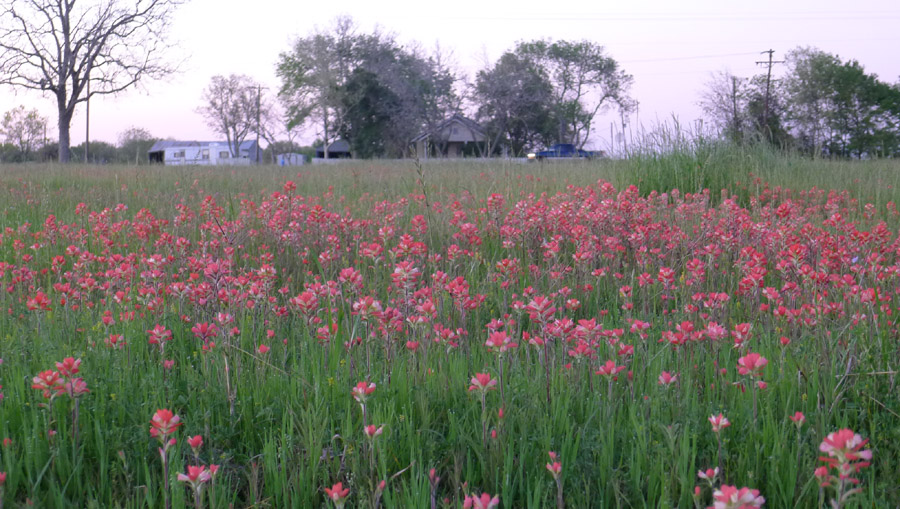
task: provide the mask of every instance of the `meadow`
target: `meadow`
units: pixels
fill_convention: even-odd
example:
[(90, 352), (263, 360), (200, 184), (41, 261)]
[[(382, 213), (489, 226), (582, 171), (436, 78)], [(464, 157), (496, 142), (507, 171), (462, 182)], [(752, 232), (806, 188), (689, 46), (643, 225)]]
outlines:
[(474, 160), (430, 163), (362, 161), (333, 166), (233, 168), (23, 165), (0, 168), (0, 508), (19, 507), (297, 507), (485, 508), (492, 507), (900, 507), (900, 399), (897, 385), (900, 276), (900, 163), (893, 161), (821, 161), (781, 154), (766, 149), (711, 146), (664, 155), (637, 154), (629, 160), (537, 163)]

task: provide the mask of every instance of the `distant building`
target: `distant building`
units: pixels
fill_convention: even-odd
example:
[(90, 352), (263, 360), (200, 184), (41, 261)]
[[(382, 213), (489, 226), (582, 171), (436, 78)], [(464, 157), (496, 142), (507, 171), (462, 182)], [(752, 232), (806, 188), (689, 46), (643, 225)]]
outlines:
[(285, 153), (283, 154), (278, 154), (276, 157), (276, 164), (280, 166), (296, 166), (303, 165), (305, 162), (306, 156), (302, 154), (298, 153)]
[(486, 131), (480, 124), (459, 114), (455, 114), (432, 129), (424, 132), (412, 140), (411, 144), (415, 146), (416, 154), (419, 159), (426, 159), (430, 157), (455, 158), (471, 155), (483, 155), (487, 139)]
[[(351, 158), (350, 145), (346, 140), (340, 139), (328, 144), (328, 159), (342, 159)], [(316, 158), (321, 159), (325, 159), (325, 146), (321, 145), (315, 149), (316, 151)]]
[(248, 165), (257, 163), (259, 148), (255, 140), (248, 140), (241, 143), (238, 156), (233, 158), (227, 142), (211, 142), (160, 140), (155, 143), (148, 152), (149, 162), (154, 163), (161, 163), (167, 165)]

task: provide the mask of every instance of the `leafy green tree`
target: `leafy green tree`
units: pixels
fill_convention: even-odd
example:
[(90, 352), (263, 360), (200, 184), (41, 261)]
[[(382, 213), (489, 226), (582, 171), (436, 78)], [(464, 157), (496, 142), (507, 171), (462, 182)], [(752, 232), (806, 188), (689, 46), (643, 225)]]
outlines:
[(343, 126), (346, 101), (343, 95), (345, 85), (358, 64), (356, 46), (360, 41), (354, 21), (348, 17), (338, 17), (330, 33), (318, 30), (309, 36), (297, 39), (291, 50), (280, 55), (276, 72), (281, 81), (279, 96), (286, 109), (290, 128), (309, 123), (320, 126), (326, 159), (329, 144), (335, 141)]
[(810, 48), (797, 48), (788, 53), (786, 58), (788, 69), (784, 83), (789, 105), (788, 116), (801, 148), (813, 154), (821, 154), (829, 138), (829, 120), (831, 107), (830, 94), (833, 69), (840, 65), (840, 61), (835, 56)]
[(801, 143), (802, 148), (814, 155), (822, 154), (841, 157), (866, 157), (891, 156), (900, 153), (900, 91), (897, 87), (880, 81), (876, 75), (866, 73), (864, 67), (855, 60), (844, 62), (838, 57), (812, 48), (798, 48), (789, 53), (787, 58), (789, 71), (785, 80), (787, 105), (786, 116)]
[(342, 17), (337, 19), (330, 31), (318, 31), (295, 42), (291, 51), (280, 55), (277, 73), (282, 82), (279, 95), (286, 110), (290, 126), (313, 125), (326, 147), (340, 136), (347, 139), (356, 157), (404, 156), (407, 152), (409, 141), (423, 130), (436, 125), (458, 109), (460, 101), (454, 90), (456, 78), (443, 61), (439, 52), (428, 56), (417, 48), (406, 48), (397, 43), (392, 35), (379, 32), (361, 33), (350, 18)]
[(780, 148), (785, 148), (794, 145), (793, 137), (785, 125), (786, 105), (783, 89), (777, 81), (770, 83), (768, 103), (766, 99), (766, 75), (760, 74), (750, 79), (745, 88), (745, 116), (747, 124), (747, 129), (744, 136), (754, 142), (764, 141)]
[(5, 113), (0, 124), (0, 133), (4, 138), (5, 142), (14, 146), (18, 150), (20, 160), (27, 160), (33, 151), (38, 148), (46, 133), (47, 123), (46, 118), (42, 117), (36, 109), (26, 110), (24, 106), (20, 106)]
[(124, 163), (132, 163), (137, 165), (149, 163), (148, 156), (148, 152), (153, 145), (158, 140), (145, 129), (137, 127), (131, 127), (119, 134), (118, 143), (118, 161)]
[(384, 155), (386, 151), (385, 135), (391, 128), (391, 112), (400, 109), (400, 98), (381, 83), (376, 74), (358, 67), (352, 74), (348, 82), (344, 87), (344, 106), (346, 110), (346, 120), (341, 130), (341, 135), (349, 141), (352, 153), (359, 158), (369, 158)]
[(525, 150), (552, 143), (556, 135), (552, 111), (553, 87), (544, 70), (529, 60), (511, 52), (505, 52), (491, 68), (477, 72), (473, 93), (478, 106), (478, 118), (482, 121), (491, 137), (490, 151), (504, 142), (509, 144), (511, 151), (514, 155), (522, 155)]
[(114, 164), (120, 162), (118, 148), (114, 145), (110, 143), (102, 141), (89, 141), (88, 161), (85, 160), (85, 146), (84, 142), (78, 145), (71, 147), (71, 161), (92, 164)]
[(21, 162), (22, 160), (21, 155), (21, 151), (14, 145), (10, 143), (0, 143), (0, 163)]
[[(406, 48), (399, 45), (390, 37), (379, 40), (371, 40), (360, 46), (362, 51), (359, 65), (343, 90), (347, 115), (344, 134), (352, 146), (369, 146), (359, 155), (401, 157), (408, 153), (410, 140), (425, 130), (431, 131), (452, 114), (458, 111), (460, 101), (454, 90), (455, 75), (442, 63), (440, 53), (428, 55), (416, 48)], [(362, 140), (353, 139), (362, 135)]]
[(582, 148), (591, 136), (594, 119), (599, 112), (612, 107), (629, 112), (636, 104), (627, 94), (634, 79), (622, 70), (614, 59), (606, 55), (603, 47), (591, 41), (538, 40), (527, 42), (520, 42), (513, 52), (526, 60), (533, 62), (549, 79), (553, 87), (551, 106), (558, 132), (558, 142), (570, 142)]
[(834, 134), (829, 141), (829, 151), (846, 157), (881, 156), (891, 156), (898, 151), (897, 141), (898, 127), (900, 123), (900, 94), (888, 84), (879, 81), (875, 75), (865, 73), (864, 69), (857, 61), (849, 61), (835, 68), (832, 74), (833, 91), (831, 96), (833, 105), (830, 121)]

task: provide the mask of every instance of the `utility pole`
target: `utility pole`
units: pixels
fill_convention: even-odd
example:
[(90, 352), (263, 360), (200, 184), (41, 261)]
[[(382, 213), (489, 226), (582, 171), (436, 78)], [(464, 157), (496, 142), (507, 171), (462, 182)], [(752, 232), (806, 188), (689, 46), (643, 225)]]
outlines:
[(739, 125), (737, 106), (737, 83), (738, 79), (736, 76), (732, 76), (732, 103), (733, 109), (732, 132), (733, 140), (736, 142), (740, 140), (741, 136), (740, 123)]
[(260, 144), (259, 146), (260, 138), (261, 114), (260, 115), (261, 107), (261, 85), (257, 85), (257, 93), (256, 116), (256, 121), (257, 125), (256, 132), (256, 164), (259, 165), (260, 163)]
[(85, 154), (85, 164), (87, 164), (89, 159), (89, 136), (90, 114), (90, 84), (89, 73), (86, 77), (87, 81), (86, 85), (87, 89), (86, 102), (86, 125)]
[(784, 63), (784, 61), (773, 61), (774, 49), (770, 49), (759, 54), (768, 54), (768, 61), (757, 61), (756, 65), (767, 65), (766, 89), (764, 103), (763, 122), (767, 136), (771, 137), (771, 130), (769, 127), (768, 121), (770, 98), (770, 89), (772, 70), (773, 64), (780, 63)]
[(616, 151), (616, 146), (614, 134), (614, 122), (610, 121), (610, 130), (609, 147), (610, 153), (611, 155), (615, 153)]

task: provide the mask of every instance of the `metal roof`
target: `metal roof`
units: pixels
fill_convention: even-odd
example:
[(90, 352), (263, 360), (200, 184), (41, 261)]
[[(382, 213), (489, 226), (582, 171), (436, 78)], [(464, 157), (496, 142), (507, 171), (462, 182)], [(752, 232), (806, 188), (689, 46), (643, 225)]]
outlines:
[[(350, 147), (349, 142), (343, 139), (339, 139), (329, 144), (328, 149), (329, 153), (350, 152)], [(324, 145), (316, 147), (316, 152), (324, 152)]]
[[(228, 143), (225, 141), (190, 141), (168, 140), (158, 140), (147, 152), (156, 152), (163, 151), (170, 148), (191, 147), (197, 147), (222, 146), (228, 147)], [(246, 140), (241, 143), (240, 148), (242, 150), (251, 150), (256, 144), (256, 140)]]
[(434, 134), (440, 132), (452, 124), (457, 123), (462, 125), (477, 134), (484, 136), (486, 135), (486, 131), (480, 124), (460, 114), (455, 114), (437, 125), (434, 129), (424, 132), (411, 140), (411, 143), (415, 143), (426, 139), (430, 137)]

